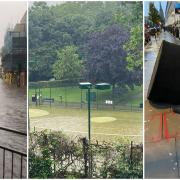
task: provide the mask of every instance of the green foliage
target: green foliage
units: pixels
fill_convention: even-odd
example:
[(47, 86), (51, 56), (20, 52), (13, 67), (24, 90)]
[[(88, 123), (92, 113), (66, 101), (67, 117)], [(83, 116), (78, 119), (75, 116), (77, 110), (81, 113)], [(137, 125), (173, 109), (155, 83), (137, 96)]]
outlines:
[(57, 57), (58, 59), (53, 66), (53, 70), (54, 76), (55, 78), (60, 80), (63, 79), (75, 79), (81, 77), (84, 68), (83, 67), (82, 59), (81, 61), (77, 52), (77, 48), (74, 46), (66, 46), (65, 48), (60, 51), (57, 52)]
[[(142, 2), (97, 2), (69, 2), (57, 4), (53, 6), (49, 6), (44, 2), (34, 2), (29, 12), (29, 54), (29, 75), (30, 81), (48, 80), (54, 76), (53, 66), (59, 58), (57, 51), (61, 51), (67, 46), (74, 46), (78, 48), (76, 53), (79, 54), (79, 59), (83, 59), (86, 63), (87, 59), (87, 51), (83, 51), (90, 36), (95, 33), (103, 33), (107, 29), (112, 27), (112, 25), (119, 23), (121, 27), (122, 25), (128, 32), (131, 26), (132, 27), (137, 24), (142, 25), (142, 21), (139, 17), (142, 10)], [(84, 72), (81, 77), (84, 77), (87, 69), (83, 68)], [(111, 79), (117, 75), (111, 74)], [(120, 67), (122, 72), (124, 67), (124, 66)], [(116, 67), (116, 64), (112, 66)], [(128, 61), (132, 61), (132, 59)], [(111, 46), (112, 44), (108, 45)], [(56, 77), (60, 78), (59, 76)]]
[(149, 18), (153, 23), (153, 25), (157, 25), (161, 20), (161, 18), (158, 11), (155, 6), (153, 2), (150, 2), (149, 7)]
[(125, 43), (124, 48), (124, 49), (127, 53), (126, 59), (127, 63), (126, 67), (131, 74), (129, 82), (135, 82), (133, 83), (140, 85), (142, 84), (142, 80), (143, 56), (143, 30), (142, 26), (143, 16), (143, 10), (142, 12), (143, 7), (143, 3), (141, 2), (129, 2), (123, 4), (124, 8), (122, 10), (117, 12), (114, 17), (116, 22), (117, 22), (123, 26), (130, 31), (130, 36), (129, 41)]
[[(79, 50), (84, 44), (84, 42), (90, 32), (99, 31), (103, 29), (109, 25), (111, 20), (112, 13), (118, 8), (117, 3), (110, 3), (106, 6), (103, 2), (70, 2), (59, 4), (55, 6), (49, 6), (44, 2), (34, 2), (29, 12), (29, 54), (29, 73), (30, 81), (47, 80), (53, 77), (52, 67), (58, 58), (56, 52), (63, 49), (66, 46), (70, 46), (74, 45), (78, 47)], [(104, 19), (105, 13), (109, 18)], [(81, 56), (80, 52), (77, 53)]]
[(91, 151), (93, 167), (93, 178), (142, 178), (143, 174), (142, 172), (143, 168), (142, 163), (142, 145), (132, 145), (132, 152), (128, 144), (119, 145), (115, 145), (104, 142), (104, 143), (88, 145), (87, 141), (86, 139), (86, 143), (83, 143), (84, 139), (72, 140), (60, 132), (53, 132), (44, 131), (40, 132), (35, 132), (31, 133), (30, 138), (29, 163), (29, 177), (32, 178), (86, 178), (84, 170), (85, 156), (86, 153), (86, 163), (88, 163), (88, 155)]
[[(130, 31), (130, 37), (128, 42), (124, 45), (124, 49), (126, 50), (127, 54), (126, 61), (127, 59), (127, 66), (128, 70), (132, 71), (135, 70), (135, 71), (138, 70), (142, 71), (143, 61), (143, 31), (142, 27), (143, 15), (143, 10), (142, 12), (143, 7), (143, 3), (141, 2), (129, 2), (123, 4), (124, 8), (117, 12), (114, 17), (116, 22), (117, 22), (123, 26)], [(128, 12), (127, 10), (128, 8)]]
[(143, 65), (143, 46), (142, 48), (143, 40), (143, 36), (142, 29), (141, 25), (137, 25), (137, 26), (132, 27), (130, 33), (130, 39), (124, 46), (125, 50), (127, 51), (127, 55), (126, 59), (128, 64), (127, 67), (129, 71), (138, 70), (142, 71)]
[(130, 159), (130, 149), (126, 146), (118, 145), (116, 148), (120, 155), (119, 155), (113, 160), (108, 164), (103, 164), (105, 165), (101, 167), (101, 174), (103, 177), (104, 178), (121, 178), (125, 179), (129, 178), (134, 179), (132, 178), (138, 179), (143, 177), (143, 158), (141, 148), (136, 148), (139, 146), (139, 147), (142, 146), (142, 145), (134, 147), (133, 148), (132, 155), (132, 159)]
[(114, 17), (113, 17), (115, 22), (119, 23), (120, 25), (125, 27), (125, 28), (129, 30), (130, 29), (136, 25), (138, 24), (142, 26), (143, 10), (143, 3), (141, 2), (122, 2), (122, 6), (121, 7), (118, 11), (114, 13)]
[(120, 26), (118, 25), (114, 25), (101, 32), (91, 34), (89, 39), (85, 47), (85, 51), (87, 56), (86, 69), (87, 76), (90, 81), (95, 83), (100, 82), (107, 82), (113, 85), (113, 86), (118, 83), (125, 84), (129, 82), (129, 73), (128, 71), (127, 73), (125, 57), (126, 59), (126, 53), (123, 48), (124, 43), (126, 43), (128, 39), (128, 32)]
[(132, 18), (130, 24), (131, 24), (130, 29), (130, 38), (128, 42), (126, 43), (124, 47), (127, 52), (127, 56), (126, 58), (127, 62), (127, 66), (128, 70), (132, 71), (134, 70), (135, 72), (140, 71), (142, 72), (143, 64), (143, 31), (142, 27), (143, 15), (143, 10), (142, 12), (143, 7), (143, 3), (141, 2), (136, 2), (134, 6), (132, 8), (132, 12), (134, 16)]
[(54, 177), (53, 176), (52, 167), (52, 161), (49, 156), (47, 156), (46, 152), (47, 154), (47, 151), (49, 151), (44, 149), (43, 156), (38, 155), (34, 153), (30, 150), (29, 157), (29, 177), (32, 178), (41, 178), (45, 179)]

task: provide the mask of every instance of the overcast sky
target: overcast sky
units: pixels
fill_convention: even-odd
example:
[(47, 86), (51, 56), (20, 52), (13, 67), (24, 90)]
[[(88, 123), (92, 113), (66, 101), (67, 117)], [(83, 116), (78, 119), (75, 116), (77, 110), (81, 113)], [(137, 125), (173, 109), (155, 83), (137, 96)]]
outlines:
[(0, 49), (3, 46), (4, 42), (4, 36), (8, 27), (14, 27), (15, 24), (20, 21), (20, 20), (26, 11), (27, 7), (27, 3), (22, 1), (21, 2), (9, 1), (5, 2), (7, 1), (1, 2), (0, 0)]

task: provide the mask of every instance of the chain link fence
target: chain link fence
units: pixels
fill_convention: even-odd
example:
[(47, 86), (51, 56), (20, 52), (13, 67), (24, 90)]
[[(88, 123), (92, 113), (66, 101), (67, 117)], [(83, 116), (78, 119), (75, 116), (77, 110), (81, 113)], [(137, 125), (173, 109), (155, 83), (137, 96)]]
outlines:
[[(29, 82), (29, 105), (34, 105), (39, 106), (43, 105), (56, 106), (68, 107), (77, 108), (87, 108), (87, 98), (88, 100), (87, 90), (79, 88), (79, 82), (81, 82), (84, 80), (78, 79), (75, 80), (51, 81)], [(94, 109), (109, 109), (127, 111), (142, 111), (143, 105), (142, 103), (136, 104), (130, 104), (124, 103), (128, 97), (128, 95), (125, 96), (125, 90), (121, 88), (117, 87), (113, 89), (112, 87), (108, 90), (101, 90), (93, 89), (92, 87), (91, 94), (91, 108)]]

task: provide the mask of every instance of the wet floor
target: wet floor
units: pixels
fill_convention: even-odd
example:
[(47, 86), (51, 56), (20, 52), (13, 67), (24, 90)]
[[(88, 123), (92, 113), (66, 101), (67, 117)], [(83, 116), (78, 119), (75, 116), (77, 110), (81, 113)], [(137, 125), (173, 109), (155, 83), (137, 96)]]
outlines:
[[(174, 114), (171, 113), (170, 109), (160, 109), (152, 106), (147, 99), (147, 93), (152, 74), (157, 55), (161, 44), (163, 39), (164, 40), (177, 44), (180, 44), (180, 40), (178, 40), (171, 35), (167, 32), (162, 32), (160, 36), (156, 39), (152, 38), (152, 43), (147, 45), (145, 48), (145, 89), (145, 130), (145, 178), (180, 178), (179, 170), (180, 172), (180, 166), (179, 162), (180, 156), (180, 149), (178, 148), (180, 145), (180, 139), (176, 136), (179, 136), (180, 128), (179, 119), (180, 121), (180, 115)], [(165, 111), (167, 119), (167, 127), (166, 132), (162, 125), (162, 121), (160, 120), (161, 116)], [(165, 135), (168, 132), (169, 139), (164, 139)], [(174, 136), (175, 138), (171, 138)]]
[[(27, 129), (27, 107), (26, 102), (27, 104), (26, 97), (26, 88), (23, 89), (8, 85), (1, 80), (0, 78), (0, 127), (2, 127), (15, 130), (17, 131), (26, 133)], [(0, 130), (0, 146), (15, 150), (19, 152), (26, 153), (27, 149), (27, 136), (23, 135), (15, 134), (17, 133), (9, 132), (4, 130)], [(8, 150), (6, 153), (6, 161), (7, 161), (5, 169), (6, 169), (5, 177), (9, 177), (8, 173), (9, 175), (10, 168), (8, 168), (8, 162), (10, 165), (10, 160), (8, 161), (10, 155), (8, 155)], [(2, 154), (0, 151), (0, 166), (2, 166)], [(14, 177), (18, 178), (19, 174), (16, 175), (15, 171), (14, 173)], [(26, 166), (26, 160), (22, 160), (24, 161), (24, 165), (22, 166)], [(16, 156), (14, 162), (19, 158), (17, 157), (16, 159)], [(0, 172), (0, 177), (2, 176), (2, 172)], [(18, 166), (18, 165), (14, 167), (15, 168), (19, 167)]]

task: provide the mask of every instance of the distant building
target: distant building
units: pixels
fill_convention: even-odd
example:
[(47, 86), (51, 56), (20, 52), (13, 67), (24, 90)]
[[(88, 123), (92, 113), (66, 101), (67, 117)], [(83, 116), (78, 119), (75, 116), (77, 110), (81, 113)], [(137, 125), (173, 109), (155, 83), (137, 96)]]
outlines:
[(165, 22), (166, 20), (165, 24), (166, 28), (171, 34), (177, 38), (180, 38), (180, 2), (174, 2), (171, 1), (167, 2), (165, 17)]
[(159, 2), (160, 4), (159, 14), (161, 18), (161, 22), (164, 26), (165, 23), (165, 19), (164, 14), (162, 7), (161, 2)]
[(26, 12), (20, 21), (20, 22), (15, 25), (13, 29), (8, 29), (5, 36), (4, 41), (4, 45), (1, 51), (1, 59), (3, 75), (4, 80), (10, 84), (15, 84), (18, 86), (22, 86), (20, 87), (26, 86), (27, 66), (27, 38), (26, 19)]
[(165, 25), (167, 26), (171, 26), (176, 24), (179, 28), (180, 26), (180, 13), (178, 13), (177, 14), (176, 9), (180, 3), (180, 2), (168, 1), (167, 3), (165, 15), (165, 21), (166, 21)]

